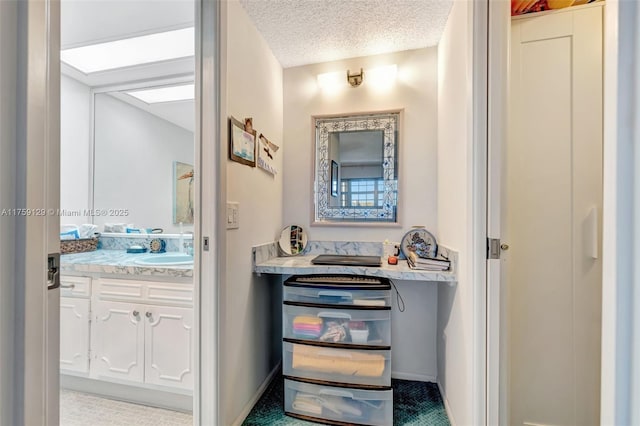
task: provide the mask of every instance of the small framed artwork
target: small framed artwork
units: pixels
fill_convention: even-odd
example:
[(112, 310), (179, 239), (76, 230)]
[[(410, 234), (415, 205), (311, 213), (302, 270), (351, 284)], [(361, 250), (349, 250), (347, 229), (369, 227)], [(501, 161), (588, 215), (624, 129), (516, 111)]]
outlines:
[(173, 223), (194, 224), (194, 166), (190, 164), (174, 161), (173, 164)]
[[(231, 117), (229, 122), (230, 124), (230, 134), (229, 155), (231, 160), (253, 167), (256, 165), (255, 151), (256, 147), (256, 131), (249, 127), (249, 131), (245, 130), (245, 124), (236, 119)], [(248, 119), (251, 124), (252, 119)]]
[(258, 154), (257, 163), (258, 167), (262, 169), (275, 176), (278, 171), (276, 165), (276, 154), (279, 148), (279, 146), (270, 141), (261, 133), (258, 139)]
[(332, 197), (336, 197), (338, 196), (339, 172), (338, 164), (333, 160), (331, 160), (331, 195)]

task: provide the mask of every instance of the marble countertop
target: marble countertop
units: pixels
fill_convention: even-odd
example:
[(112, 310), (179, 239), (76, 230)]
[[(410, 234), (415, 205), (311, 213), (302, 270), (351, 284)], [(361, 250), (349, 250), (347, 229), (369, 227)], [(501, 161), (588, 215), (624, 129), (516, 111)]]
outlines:
[(385, 277), (390, 279), (438, 282), (440, 281), (452, 284), (458, 280), (455, 272), (441, 272), (414, 270), (409, 267), (406, 260), (399, 260), (397, 265), (390, 265), (385, 262), (379, 267), (340, 266), (334, 265), (315, 265), (310, 262), (317, 254), (291, 257), (276, 257), (258, 262), (254, 266), (254, 272), (259, 274), (263, 273), (270, 274), (352, 274)]
[(193, 265), (141, 265), (135, 264), (136, 260), (149, 255), (149, 253), (135, 254), (126, 253), (126, 250), (97, 250), (95, 251), (61, 255), (60, 260), (62, 274), (85, 273), (92, 273), (148, 276), (181, 277), (193, 277)]

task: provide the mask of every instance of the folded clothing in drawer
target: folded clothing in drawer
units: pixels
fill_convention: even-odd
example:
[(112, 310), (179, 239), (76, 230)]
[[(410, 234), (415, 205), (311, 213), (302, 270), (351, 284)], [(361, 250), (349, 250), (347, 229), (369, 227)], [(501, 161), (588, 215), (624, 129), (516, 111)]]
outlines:
[(391, 390), (364, 390), (341, 387), (335, 387), (301, 382), (293, 380), (285, 379), (285, 412), (290, 415), (308, 416), (320, 419), (370, 425), (389, 425), (393, 423), (393, 395)]
[(385, 369), (385, 358), (381, 355), (341, 349), (332, 349), (320, 347), (301, 345), (293, 345), (293, 349), (292, 368), (302, 370), (354, 376), (375, 377), (381, 377)]
[(294, 336), (301, 338), (308, 338), (317, 339), (321, 335), (323, 328), (323, 320), (320, 318), (312, 316), (300, 315), (294, 318), (292, 327)]

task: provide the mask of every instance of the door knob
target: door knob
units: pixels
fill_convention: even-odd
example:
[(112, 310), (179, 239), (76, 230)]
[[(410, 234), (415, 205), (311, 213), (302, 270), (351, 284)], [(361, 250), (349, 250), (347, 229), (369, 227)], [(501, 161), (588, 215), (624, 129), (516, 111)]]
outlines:
[(501, 249), (501, 250), (505, 251), (509, 249), (509, 245), (505, 243), (502, 243), (500, 247)]

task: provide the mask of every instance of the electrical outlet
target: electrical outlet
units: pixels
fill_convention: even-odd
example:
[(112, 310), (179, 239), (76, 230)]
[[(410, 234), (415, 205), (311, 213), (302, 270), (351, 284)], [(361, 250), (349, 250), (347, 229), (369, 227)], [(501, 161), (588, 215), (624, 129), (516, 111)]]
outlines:
[(239, 202), (227, 202), (227, 229), (235, 229), (239, 228)]

